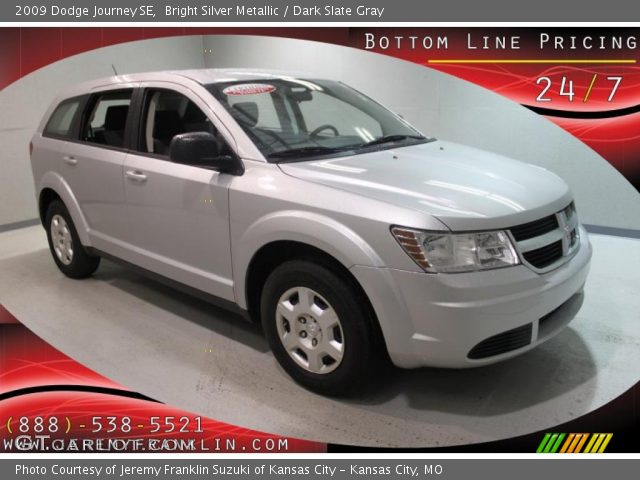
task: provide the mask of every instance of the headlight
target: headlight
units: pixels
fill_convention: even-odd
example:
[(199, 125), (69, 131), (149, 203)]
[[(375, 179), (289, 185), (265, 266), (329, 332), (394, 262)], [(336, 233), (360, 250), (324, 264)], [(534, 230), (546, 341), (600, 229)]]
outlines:
[(514, 247), (505, 231), (495, 231), (459, 234), (452, 234), (422, 231), (401, 227), (392, 227), (391, 232), (400, 245), (415, 262), (426, 271), (431, 273), (446, 272), (452, 273), (501, 268), (519, 264), (519, 260)]

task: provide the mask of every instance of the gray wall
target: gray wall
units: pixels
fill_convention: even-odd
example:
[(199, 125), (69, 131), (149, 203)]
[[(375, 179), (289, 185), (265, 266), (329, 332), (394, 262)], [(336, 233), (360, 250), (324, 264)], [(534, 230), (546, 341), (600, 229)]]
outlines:
[(200, 68), (204, 66), (202, 36), (191, 36), (142, 41), (108, 47), (77, 55), (42, 68), (28, 75), (0, 91), (0, 210), (0, 225), (31, 219), (37, 217), (35, 196), (28, 155), (28, 143), (43, 114), (59, 91), (66, 85), (92, 79), (113, 75), (112, 64), (116, 66), (119, 74), (153, 70), (185, 68)]
[(622, 176), (597, 154), (557, 126), (494, 93), (442, 73), (395, 59), (353, 49), (306, 41), (248, 36), (193, 36), (140, 41), (101, 49), (69, 58), (36, 71), (0, 92), (0, 166), (0, 225), (35, 218), (37, 214), (27, 150), (28, 141), (50, 101), (63, 85), (112, 74), (111, 63), (115, 64), (119, 73), (166, 69), (213, 67), (248, 67), (296, 70), (341, 79), (375, 98), (402, 115), (426, 134), (482, 148), (546, 167), (562, 176), (573, 188), (582, 220), (586, 223), (615, 227), (640, 229), (640, 195)]
[(205, 51), (212, 51), (204, 56), (206, 67), (246, 67), (287, 69), (313, 73), (342, 80), (366, 93), (403, 116), (426, 134), (507, 155), (517, 159), (542, 166), (557, 173), (569, 183), (575, 194), (581, 220), (586, 223), (614, 227), (640, 229), (640, 194), (629, 182), (594, 151), (556, 125), (495, 93), (443, 73), (396, 59), (360, 50), (306, 41), (248, 36), (206, 36), (204, 40)]

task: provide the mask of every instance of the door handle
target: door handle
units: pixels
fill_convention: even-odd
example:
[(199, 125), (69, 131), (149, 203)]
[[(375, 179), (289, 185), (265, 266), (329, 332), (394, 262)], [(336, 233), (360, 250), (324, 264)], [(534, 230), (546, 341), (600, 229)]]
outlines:
[(64, 156), (63, 159), (64, 162), (69, 165), (75, 165), (79, 162), (78, 161), (75, 157), (71, 156)]
[(141, 183), (146, 181), (147, 179), (147, 175), (146, 175), (142, 172), (138, 170), (130, 170), (125, 173), (126, 177), (134, 181), (139, 182)]

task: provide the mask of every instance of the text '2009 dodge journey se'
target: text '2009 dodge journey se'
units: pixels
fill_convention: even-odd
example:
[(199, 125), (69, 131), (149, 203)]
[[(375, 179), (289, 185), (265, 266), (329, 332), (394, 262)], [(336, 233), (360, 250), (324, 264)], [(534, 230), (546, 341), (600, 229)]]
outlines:
[(425, 137), (400, 117), (343, 83), (311, 77), (239, 70), (194, 70), (117, 76), (72, 87), (54, 102), (31, 141), (31, 160), (41, 216), (55, 264), (70, 278), (88, 277), (96, 270), (101, 256), (119, 260), (181, 287), (206, 296), (261, 322), (276, 359), (295, 380), (310, 389), (327, 394), (344, 394), (377, 373), (387, 358), (400, 367), (474, 367), (510, 358), (538, 345), (564, 328), (580, 307), (591, 255), (589, 240), (578, 220), (571, 192), (565, 182), (547, 170), (490, 153)]

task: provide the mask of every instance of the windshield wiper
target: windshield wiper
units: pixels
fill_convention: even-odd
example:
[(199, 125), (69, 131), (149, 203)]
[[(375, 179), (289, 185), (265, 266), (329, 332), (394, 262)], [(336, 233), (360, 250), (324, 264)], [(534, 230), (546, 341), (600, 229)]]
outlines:
[(294, 160), (296, 159), (291, 157), (298, 157), (303, 158), (307, 156), (322, 155), (352, 150), (356, 150), (372, 146), (400, 141), (409, 139), (420, 140), (427, 140), (427, 137), (416, 135), (403, 135), (398, 134), (394, 135), (387, 135), (363, 144), (348, 145), (339, 147), (329, 147), (318, 145), (301, 147), (275, 152), (268, 155), (268, 158), (273, 159)]
[(335, 147), (313, 146), (305, 146), (307, 147), (302, 147), (290, 149), (272, 153), (268, 155), (269, 158), (284, 159), (300, 156), (302, 157), (306, 156), (321, 155), (333, 153), (351, 149), (354, 147)]
[(358, 148), (364, 148), (372, 146), (400, 141), (410, 139), (422, 140), (426, 140), (426, 137), (418, 135), (411, 135), (396, 134), (390, 135), (383, 136), (371, 141), (365, 143), (358, 146)]

